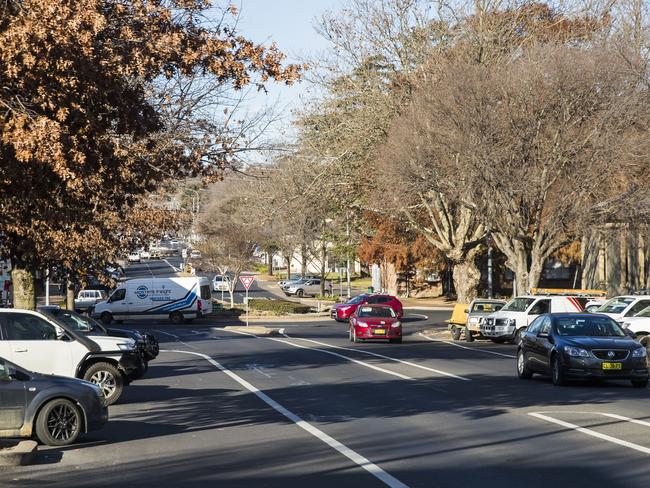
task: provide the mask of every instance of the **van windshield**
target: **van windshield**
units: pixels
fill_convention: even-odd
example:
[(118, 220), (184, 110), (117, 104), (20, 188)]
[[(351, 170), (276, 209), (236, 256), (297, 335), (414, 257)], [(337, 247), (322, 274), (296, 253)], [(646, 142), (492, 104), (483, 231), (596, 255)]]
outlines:
[(631, 303), (636, 299), (632, 298), (626, 298), (618, 297), (612, 299), (608, 301), (595, 311), (597, 312), (606, 313), (622, 313), (627, 307)]
[(529, 307), (535, 300), (534, 298), (519, 297), (514, 299), (507, 304), (502, 308), (502, 312), (503, 311), (525, 312)]

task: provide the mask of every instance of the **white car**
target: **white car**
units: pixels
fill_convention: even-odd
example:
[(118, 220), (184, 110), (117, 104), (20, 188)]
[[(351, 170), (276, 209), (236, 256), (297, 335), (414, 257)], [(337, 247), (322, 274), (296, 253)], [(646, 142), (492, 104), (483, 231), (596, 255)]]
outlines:
[(645, 336), (650, 335), (650, 307), (647, 307), (640, 312), (636, 315), (632, 317), (626, 317), (623, 322), (623, 327), (629, 330), (635, 334), (637, 338)]
[(142, 365), (142, 359), (134, 341), (130, 338), (106, 336), (95, 336), (89, 337), (49, 317), (35, 311), (8, 309), (0, 309), (0, 323), (2, 330), (0, 337), (0, 356), (27, 370), (45, 374), (78, 378), (97, 384), (102, 390), (108, 404), (115, 403), (121, 395), (124, 385), (128, 384), (130, 378)]
[(611, 299), (604, 303), (602, 306), (595, 310), (595, 313), (603, 314), (607, 315), (620, 323), (624, 323), (627, 319), (635, 316), (648, 307), (650, 307), (650, 296), (646, 295), (628, 295), (626, 296), (618, 296)]
[(191, 258), (196, 259), (200, 259), (202, 256), (200, 251), (196, 250), (192, 250), (190, 256)]
[(149, 251), (143, 250), (144, 251), (140, 251), (139, 254), (140, 259), (144, 259), (149, 260), (151, 257)]
[(229, 277), (220, 275), (215, 275), (212, 281), (213, 291), (222, 291), (226, 292), (230, 290), (231, 281)]
[(128, 261), (134, 263), (140, 263), (141, 260), (140, 253), (136, 252), (133, 252), (128, 255)]

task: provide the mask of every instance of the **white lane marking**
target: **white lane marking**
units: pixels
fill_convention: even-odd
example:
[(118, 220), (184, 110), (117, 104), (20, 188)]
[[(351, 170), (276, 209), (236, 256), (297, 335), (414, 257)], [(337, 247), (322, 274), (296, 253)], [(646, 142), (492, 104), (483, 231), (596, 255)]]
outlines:
[(181, 353), (199, 356), (204, 359), (238, 383), (247, 390), (254, 394), (272, 408), (287, 418), (299, 427), (312, 435), (331, 447), (374, 476), (388, 486), (392, 488), (409, 488), (409, 487), (360, 454), (354, 451), (292, 412), (271, 398), (265, 393), (236, 374), (232, 372), (209, 356), (198, 352), (175, 350), (162, 350), (161, 352)]
[(598, 413), (601, 415), (612, 418), (625, 421), (636, 424), (641, 425), (648, 427), (650, 427), (650, 422), (648, 422), (640, 420), (622, 416), (621, 415), (606, 413)]
[(453, 342), (442, 340), (432, 338), (420, 332), (420, 335), (433, 342), (443, 343), (464, 349), (498, 356), (510, 358), (516, 358), (516, 356), (492, 351), (475, 348), (470, 347), (457, 344)]
[(423, 319), (427, 320), (430, 318), (427, 315), (414, 313), (410, 313), (409, 315), (411, 316), (415, 316), (425, 318)]
[(407, 361), (361, 349), (341, 347), (309, 339), (298, 337), (291, 337), (285, 334), (285, 337), (309, 342), (325, 346), (332, 348), (356, 352), (390, 360), (407, 365), (411, 367), (417, 368), (441, 375), (446, 376), (465, 381), (471, 381), (471, 379), (443, 371)]
[(181, 270), (181, 269), (174, 266), (166, 259), (163, 259), (164, 262), (172, 268), (174, 272), (180, 272)]
[(268, 337), (261, 337), (254, 334), (241, 331), (229, 330), (225, 331), (253, 337), (260, 339), (265, 339), (286, 344), (298, 348), (320, 352), (344, 359), (367, 368), (371, 369), (403, 379), (408, 380), (413, 380), (414, 378), (373, 365), (369, 363), (358, 360), (330, 351), (322, 349), (305, 346), (293, 343), (292, 342), (280, 339)]
[(560, 420), (554, 418), (537, 412), (527, 413), (530, 416), (552, 423), (568, 428), (587, 435), (635, 450), (646, 454), (650, 454), (650, 449), (643, 446), (610, 436), (590, 429), (584, 428), (574, 424)]
[(548, 414), (568, 414), (591, 415), (599, 415), (633, 423), (645, 426), (650, 427), (650, 422), (640, 420), (627, 417), (621, 415), (601, 412), (586, 411), (564, 410), (547, 410), (539, 413)]

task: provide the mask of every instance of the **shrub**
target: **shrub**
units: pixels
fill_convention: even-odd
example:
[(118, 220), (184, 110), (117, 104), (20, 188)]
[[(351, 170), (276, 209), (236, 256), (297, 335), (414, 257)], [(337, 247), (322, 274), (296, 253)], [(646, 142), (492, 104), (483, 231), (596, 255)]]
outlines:
[(288, 313), (303, 314), (311, 312), (311, 307), (300, 303), (290, 301), (282, 300), (249, 299), (249, 304), (250, 310), (271, 312), (277, 314), (290, 314)]

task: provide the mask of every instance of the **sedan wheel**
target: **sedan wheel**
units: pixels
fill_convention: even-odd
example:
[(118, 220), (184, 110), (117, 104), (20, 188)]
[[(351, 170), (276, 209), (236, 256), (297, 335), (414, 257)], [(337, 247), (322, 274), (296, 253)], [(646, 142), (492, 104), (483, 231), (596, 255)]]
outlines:
[(357, 337), (355, 328), (352, 328), (352, 342), (357, 343), (359, 342), (359, 339)]
[(524, 352), (520, 349), (517, 354), (517, 367), (518, 377), (521, 379), (528, 379), (532, 378), (533, 374), (526, 365)]
[(54, 446), (61, 446), (68, 445), (76, 441), (82, 429), (82, 416), (77, 406), (67, 399), (56, 399), (46, 404), (39, 413), (36, 422), (36, 434), (39, 440), (44, 444)]
[(552, 381), (554, 385), (559, 386), (564, 386), (565, 382), (563, 370), (560, 360), (557, 354), (552, 358)]

